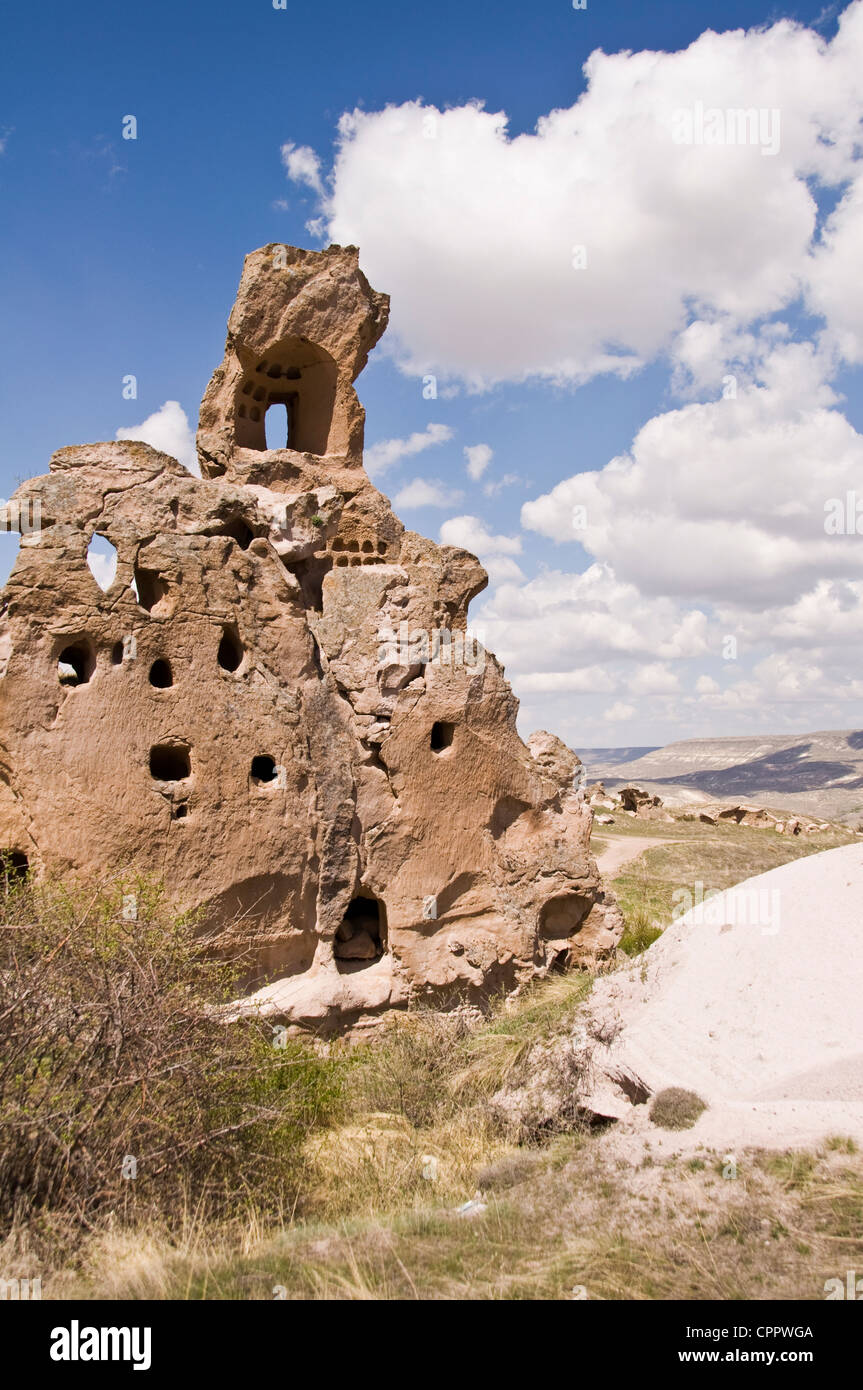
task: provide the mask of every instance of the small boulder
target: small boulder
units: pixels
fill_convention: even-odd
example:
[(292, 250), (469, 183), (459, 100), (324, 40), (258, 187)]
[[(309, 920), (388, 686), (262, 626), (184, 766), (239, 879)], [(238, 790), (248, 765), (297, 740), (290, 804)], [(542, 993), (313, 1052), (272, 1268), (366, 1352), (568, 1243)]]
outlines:
[(355, 928), (349, 940), (342, 940), (337, 936), (334, 945), (334, 954), (338, 959), (349, 960), (372, 960), (377, 954), (377, 947), (370, 933), (363, 927)]

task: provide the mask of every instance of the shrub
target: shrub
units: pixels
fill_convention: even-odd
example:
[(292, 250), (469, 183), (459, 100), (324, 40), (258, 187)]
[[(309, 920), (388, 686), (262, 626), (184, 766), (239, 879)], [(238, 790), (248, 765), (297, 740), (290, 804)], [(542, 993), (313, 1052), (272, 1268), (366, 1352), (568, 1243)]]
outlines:
[(41, 1207), (66, 1212), (86, 1222), (95, 1211), (121, 1209), (125, 1214), (173, 1211), (181, 1201), (209, 1214), (229, 1214), (253, 1195), (256, 1206), (276, 1208), (297, 1203), (302, 1175), (301, 1147), (305, 1133), (335, 1112), (339, 1099), (333, 1066), (304, 1045), (279, 1038), (263, 1020), (227, 1025), (218, 1010), (234, 986), (234, 968), (207, 958), (195, 936), (195, 920), (173, 913), (161, 889), (140, 878), (86, 887), (8, 880), (0, 913), (0, 1217), (7, 1221)]
[(631, 957), (639, 956), (662, 935), (662, 928), (656, 925), (648, 912), (642, 905), (627, 913), (625, 929), (619, 943), (619, 949)]
[(419, 1009), (410, 1013), (392, 1018), (382, 1033), (369, 1044), (356, 1049), (352, 1059), (354, 1092), (366, 1110), (403, 1115), (414, 1127), (425, 1127), (445, 1118), (459, 1108), (461, 1098), (453, 1093), (450, 1083), (464, 1052), (465, 1025), (462, 1013), (441, 1014), (429, 1009)]
[(706, 1108), (706, 1103), (694, 1092), (680, 1087), (671, 1087), (663, 1090), (656, 1095), (651, 1105), (649, 1113), (653, 1123), (662, 1128), (673, 1130), (680, 1130), (692, 1127)]

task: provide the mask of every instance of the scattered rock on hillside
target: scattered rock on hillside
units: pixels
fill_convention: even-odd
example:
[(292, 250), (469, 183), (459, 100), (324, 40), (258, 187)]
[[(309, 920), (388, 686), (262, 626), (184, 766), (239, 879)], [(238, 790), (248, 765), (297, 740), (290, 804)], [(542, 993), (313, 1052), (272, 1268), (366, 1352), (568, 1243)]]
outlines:
[(732, 820), (739, 824), (743, 824), (755, 826), (765, 826), (775, 824), (778, 817), (764, 808), (750, 805), (724, 806), (718, 812), (718, 819), (723, 820)]
[(658, 795), (651, 796), (642, 788), (633, 785), (622, 788), (619, 793), (620, 802), (624, 810), (637, 812), (643, 807), (659, 807), (662, 803)]

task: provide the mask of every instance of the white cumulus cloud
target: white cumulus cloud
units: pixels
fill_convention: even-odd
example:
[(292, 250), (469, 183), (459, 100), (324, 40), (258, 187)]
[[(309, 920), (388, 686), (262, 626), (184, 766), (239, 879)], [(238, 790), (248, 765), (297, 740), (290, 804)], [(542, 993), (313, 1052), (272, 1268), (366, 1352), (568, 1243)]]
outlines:
[[(322, 203), (332, 240), (361, 245), (366, 273), (393, 293), (392, 327), (402, 367), (414, 373), (434, 371), (476, 387), (533, 376), (576, 383), (603, 371), (626, 374), (667, 349), (690, 317), (725, 318), (731, 330), (794, 302), (813, 275), (812, 300), (850, 350), (859, 341), (861, 299), (840, 293), (858, 238), (859, 199), (841, 204), (819, 245), (811, 179), (842, 192), (859, 174), (859, 124), (863, 108), (863, 8), (858, 0), (846, 8), (833, 41), (788, 20), (750, 31), (705, 32), (682, 52), (593, 52), (585, 66), (586, 88), (574, 105), (547, 113), (532, 132), (510, 136), (506, 114), (474, 103), (441, 111), (415, 100), (372, 112), (356, 110), (341, 118), (331, 187)], [(679, 143), (680, 113), (698, 109), (779, 113), (778, 149), (765, 158), (760, 143)]]
[(119, 440), (138, 440), (149, 444), (154, 448), (175, 458), (196, 476), (201, 476), (195, 446), (195, 437), (186, 415), (179, 402), (169, 400), (138, 425), (117, 429), (115, 437)]
[(823, 382), (822, 366), (810, 344), (792, 344), (776, 347), (759, 368), (761, 383), (741, 386), (736, 397), (694, 404), (654, 417), (638, 433), (628, 454), (615, 458), (601, 470), (573, 475), (522, 508), (522, 525), (560, 542), (578, 540), (593, 557), (610, 565), (618, 579), (636, 584), (642, 592), (763, 608), (804, 595), (819, 579), (863, 576), (863, 549), (842, 544), (825, 530), (825, 509), (831, 499), (843, 498), (863, 477), (863, 438), (832, 404), (833, 394)]
[(616, 701), (605, 710), (603, 716), (606, 721), (610, 723), (623, 723), (631, 719), (636, 712), (635, 706), (622, 701)]
[(493, 456), (493, 451), (489, 445), (482, 443), (472, 446), (466, 446), (463, 451), (466, 461), (468, 475), (474, 481), (478, 481), (486, 470)]
[(320, 158), (310, 146), (298, 146), (289, 141), (281, 147), (281, 158), (289, 178), (294, 182), (307, 186), (320, 196), (324, 191), (321, 175), (321, 167)]
[(463, 515), (448, 520), (441, 526), (440, 537), (442, 543), (458, 546), (470, 550), (481, 558), (490, 555), (514, 555), (522, 553), (522, 542), (519, 536), (492, 535), (487, 529), (484, 523), (477, 516)]
[(393, 438), (377, 442), (365, 450), (364, 457), (365, 468), (371, 478), (378, 477), (405, 458), (415, 456), (430, 447), (451, 440), (453, 432), (449, 426), (434, 423), (428, 425), (424, 431), (416, 431), (406, 438)]
[(444, 508), (454, 505), (463, 498), (463, 493), (440, 481), (416, 478), (403, 487), (395, 496), (394, 503), (395, 509), (429, 507)]

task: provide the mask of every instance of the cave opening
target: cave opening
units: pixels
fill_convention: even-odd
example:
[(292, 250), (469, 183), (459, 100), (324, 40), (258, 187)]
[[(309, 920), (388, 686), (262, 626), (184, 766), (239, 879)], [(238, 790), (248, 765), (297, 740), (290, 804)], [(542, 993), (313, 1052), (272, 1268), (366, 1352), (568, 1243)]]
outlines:
[(386, 914), (384, 904), (369, 893), (362, 893), (355, 896), (346, 910), (334, 940), (334, 953), (339, 970), (353, 971), (367, 967), (382, 957), (386, 944)]
[(22, 851), (10, 848), (0, 849), (0, 881), (3, 887), (4, 895), (8, 896), (11, 889), (24, 882), (29, 871), (29, 863), (28, 856)]
[(235, 629), (226, 627), (223, 631), (218, 650), (217, 657), (218, 663), (221, 668), (232, 673), (238, 669), (243, 659), (243, 648)]
[(149, 675), (150, 684), (157, 688), (163, 689), (173, 686), (173, 678), (170, 663), (166, 660), (161, 658), (154, 661), (150, 668)]
[(275, 781), (277, 777), (277, 767), (274, 759), (267, 755), (257, 755), (252, 758), (250, 774), (253, 781), (260, 784), (266, 784)]
[(134, 587), (137, 597), (138, 604), (148, 612), (155, 610), (168, 593), (168, 585), (156, 571), (143, 568), (136, 565), (134, 569)]
[(430, 737), (430, 747), (435, 753), (440, 753), (452, 746), (455, 732), (455, 724), (445, 721), (436, 721), (432, 726)]
[(149, 758), (150, 774), (157, 781), (177, 781), (187, 779), (191, 773), (190, 751), (189, 746), (178, 744), (161, 744), (151, 748)]
[(63, 647), (58, 656), (58, 678), (61, 684), (75, 686), (87, 683), (95, 670), (96, 660), (95, 648), (89, 642), (79, 641)]
[(291, 337), (273, 347), (264, 359), (246, 370), (237, 391), (234, 423), (236, 446), (260, 451), (286, 449), (318, 455), (326, 454), (333, 420), (338, 378), (338, 366), (334, 358), (323, 349), (301, 338)]

